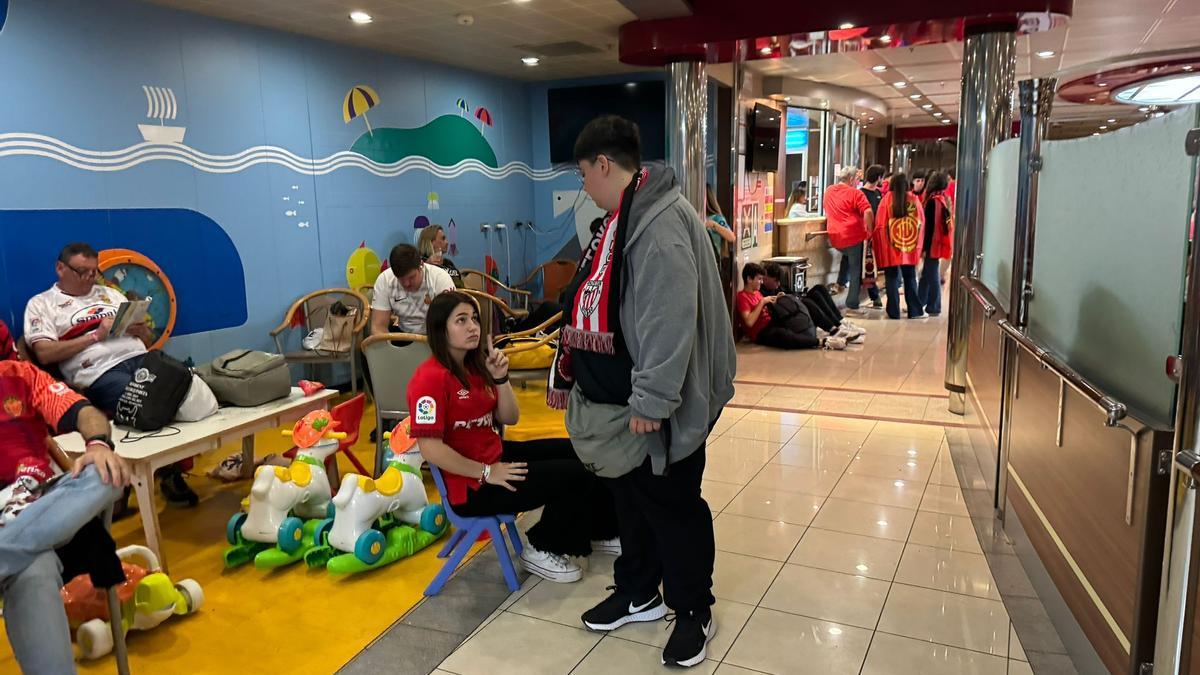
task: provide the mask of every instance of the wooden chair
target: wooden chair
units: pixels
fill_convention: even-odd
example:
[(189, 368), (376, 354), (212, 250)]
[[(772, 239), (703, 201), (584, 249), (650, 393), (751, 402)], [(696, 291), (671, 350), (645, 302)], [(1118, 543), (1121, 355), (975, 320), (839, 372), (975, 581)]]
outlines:
[(511, 307), (501, 299), (484, 291), (467, 287), (459, 290), (475, 299), (479, 307), (480, 321), (481, 325), (488, 327), (488, 334), (502, 334), (501, 328), (507, 319), (518, 320), (528, 317), (528, 310), (516, 309)]
[(557, 302), (560, 295), (574, 277), (578, 269), (578, 265), (576, 261), (565, 259), (554, 259), (540, 265), (523, 281), (515, 286), (525, 290), (541, 276), (542, 296), (538, 302), (553, 301)]
[[(352, 392), (357, 393), (358, 355), (363, 332), (369, 322), (370, 305), (366, 297), (358, 291), (346, 288), (331, 288), (312, 292), (295, 301), (287, 311), (283, 320), (270, 334), (274, 341), (278, 352), (284, 355), (286, 361), (304, 366), (306, 373), (311, 365), (327, 363), (349, 363)], [(349, 349), (344, 352), (321, 352), (304, 349), (289, 352), (285, 350), (280, 336), (290, 328), (301, 328), (306, 336), (314, 329), (324, 327), (332, 305), (340, 299), (347, 307), (358, 310), (358, 317), (354, 325)], [(302, 317), (298, 317), (297, 312), (303, 312)]]
[(530, 308), (530, 302), (531, 292), (506, 285), (494, 277), (478, 270), (465, 268), (460, 271), (466, 289), (476, 290), (494, 296), (498, 291), (502, 290), (508, 294), (509, 298), (507, 305), (514, 308), (520, 307), (517, 311), (524, 311), (526, 316)]

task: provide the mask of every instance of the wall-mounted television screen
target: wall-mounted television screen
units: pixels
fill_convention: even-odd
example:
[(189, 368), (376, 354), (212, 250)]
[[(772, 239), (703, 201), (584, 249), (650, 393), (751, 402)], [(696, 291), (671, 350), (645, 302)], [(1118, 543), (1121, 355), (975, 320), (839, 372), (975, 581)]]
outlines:
[(765, 172), (775, 172), (778, 168), (779, 139), (782, 113), (768, 106), (756, 104), (751, 115), (748, 133), (746, 152), (746, 161), (750, 171)]
[(630, 120), (639, 126), (643, 160), (664, 160), (666, 155), (665, 84), (661, 81), (643, 81), (603, 85), (549, 89), (548, 94), (548, 122), (550, 161), (554, 163), (573, 163), (573, 150), (577, 136), (591, 119), (607, 114), (615, 114)]

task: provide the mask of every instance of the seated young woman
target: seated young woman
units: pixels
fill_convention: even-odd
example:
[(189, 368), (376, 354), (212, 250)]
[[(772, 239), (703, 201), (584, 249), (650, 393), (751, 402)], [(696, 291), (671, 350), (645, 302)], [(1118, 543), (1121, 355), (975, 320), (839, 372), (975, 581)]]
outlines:
[(611, 494), (595, 475), (586, 470), (567, 439), (518, 442), (501, 439), (498, 426), (515, 424), (520, 416), (517, 401), (508, 379), (508, 357), (494, 348), (480, 324), (477, 305), (470, 296), (454, 291), (436, 295), (427, 312), (427, 337), (433, 355), (416, 370), (407, 388), (412, 436), (417, 439), (423, 458), (443, 471), (448, 500), (455, 512), (468, 517), (525, 512), (544, 506), (540, 521), (526, 532), (527, 542), (520, 559), (527, 572), (554, 582), (573, 582), (581, 578), (581, 569), (568, 556), (588, 556), (593, 552), (620, 553), (616, 516)]

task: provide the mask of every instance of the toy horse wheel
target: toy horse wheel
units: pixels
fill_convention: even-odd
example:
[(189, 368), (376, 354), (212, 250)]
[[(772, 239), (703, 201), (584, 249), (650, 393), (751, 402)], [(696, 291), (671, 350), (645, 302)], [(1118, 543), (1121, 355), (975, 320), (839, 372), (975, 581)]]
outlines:
[(292, 516), (284, 519), (279, 528), (277, 538), (277, 542), (280, 549), (289, 554), (299, 549), (302, 543), (303, 535), (303, 522), (299, 517)]
[(363, 533), (356, 542), (354, 554), (363, 563), (369, 565), (376, 563), (382, 557), (386, 543), (384, 535), (377, 530), (372, 529)]
[(233, 515), (227, 523), (226, 532), (227, 541), (231, 545), (237, 545), (239, 542), (241, 528), (247, 517), (247, 513), (240, 512)]

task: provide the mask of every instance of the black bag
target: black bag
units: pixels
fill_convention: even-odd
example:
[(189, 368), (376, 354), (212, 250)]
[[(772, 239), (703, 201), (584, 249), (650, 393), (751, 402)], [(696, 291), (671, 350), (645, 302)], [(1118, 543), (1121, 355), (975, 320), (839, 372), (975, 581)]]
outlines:
[(772, 324), (783, 327), (792, 332), (800, 334), (810, 334), (816, 338), (816, 327), (807, 306), (798, 296), (790, 294), (782, 294), (776, 302), (768, 306), (768, 310), (771, 314)]
[(172, 422), (191, 386), (192, 376), (190, 369), (179, 361), (160, 351), (152, 351), (147, 353), (117, 403), (115, 422), (120, 425), (130, 426), (143, 431), (154, 431), (162, 428)]

